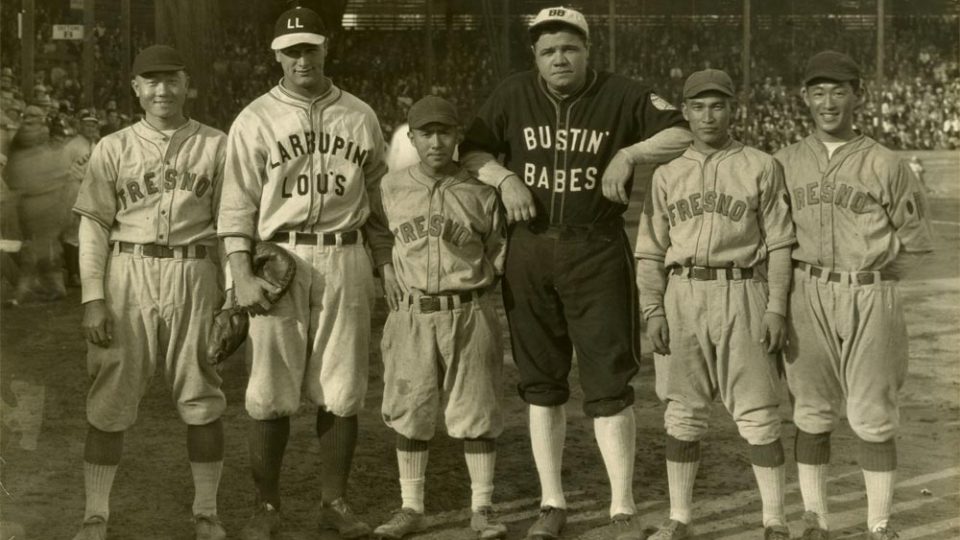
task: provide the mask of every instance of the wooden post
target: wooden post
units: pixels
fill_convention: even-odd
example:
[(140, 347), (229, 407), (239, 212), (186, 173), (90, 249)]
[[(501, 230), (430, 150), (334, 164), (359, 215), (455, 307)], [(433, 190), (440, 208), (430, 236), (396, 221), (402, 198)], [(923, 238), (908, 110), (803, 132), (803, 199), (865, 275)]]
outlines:
[(609, 46), (608, 71), (612, 73), (616, 71), (616, 27), (615, 23), (616, 13), (616, 0), (608, 0), (608, 24)]
[(885, 60), (884, 55), (885, 27), (885, 0), (877, 0), (877, 26), (876, 49), (876, 80), (879, 84), (883, 84), (885, 80), (884, 65)]
[(133, 116), (132, 93), (129, 82), (132, 78), (131, 74), (132, 54), (131, 17), (130, 0), (121, 0), (121, 47), (120, 70), (121, 97), (119, 105), (121, 111), (129, 115)]
[(22, 70), (20, 84), (21, 82), (21, 92), (24, 102), (28, 104), (33, 100), (33, 88), (35, 84), (34, 78), (35, 44), (35, 4), (34, 0), (23, 0), (23, 10), (21, 14), (21, 60)]
[(742, 79), (741, 96), (748, 96), (751, 83), (750, 61), (751, 59), (751, 0), (743, 0), (743, 12), (742, 16), (743, 32), (742, 54), (741, 59)]
[(425, 48), (425, 73), (424, 88), (427, 94), (429, 93), (435, 81), (435, 69), (432, 26), (433, 8), (433, 4), (432, 0), (425, 0), (425, 40), (424, 44)]

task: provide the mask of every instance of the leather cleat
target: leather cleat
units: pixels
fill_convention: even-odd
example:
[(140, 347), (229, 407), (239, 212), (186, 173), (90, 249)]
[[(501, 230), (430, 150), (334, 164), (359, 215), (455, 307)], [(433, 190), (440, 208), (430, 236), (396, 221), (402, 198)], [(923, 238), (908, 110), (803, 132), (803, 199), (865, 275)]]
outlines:
[(870, 532), (869, 535), (870, 540), (894, 540), (899, 538), (899, 534), (889, 526), (885, 526), (883, 527), (879, 527)]
[(545, 506), (540, 509), (539, 516), (533, 525), (528, 529), (527, 538), (531, 540), (550, 540), (558, 538), (566, 522), (566, 509), (549, 506)]
[[(385, 523), (379, 526), (373, 531), (373, 535), (377, 538), (391, 540), (399, 540), (408, 535), (422, 531), (425, 527), (424, 514), (409, 508), (402, 508), (395, 511), (390, 519)], [(473, 520), (471, 520), (471, 525), (473, 524)]]
[(505, 537), (507, 532), (506, 525), (499, 521), (493, 508), (489, 506), (485, 506), (478, 509), (472, 513), (470, 524), (471, 529), (476, 532), (479, 540), (490, 540)]
[(226, 540), (226, 533), (217, 515), (207, 515), (199, 514), (194, 516), (195, 532), (195, 540)]
[(321, 502), (319, 522), (320, 521), (320, 529), (336, 530), (343, 539), (353, 539), (368, 536), (370, 533), (370, 527), (356, 516), (350, 508), (346, 501), (342, 497), (328, 503)]
[(107, 536), (106, 533), (107, 524), (106, 519), (101, 516), (94, 516), (84, 521), (79, 532), (75, 535), (73, 540), (106, 540)]
[(279, 511), (269, 503), (264, 503), (259, 506), (253, 515), (241, 531), (240, 536), (241, 540), (271, 540), (272, 535), (280, 529), (281, 521)]
[(814, 512), (810, 511), (806, 511), (802, 516), (802, 520), (804, 524), (804, 529), (800, 540), (829, 540), (829, 534), (827, 530), (820, 526), (818, 515)]
[(689, 527), (687, 524), (671, 519), (662, 524), (655, 533), (648, 537), (648, 540), (678, 540), (686, 538), (689, 536)]
[(765, 527), (764, 532), (764, 540), (790, 540), (791, 538), (789, 529), (782, 525), (777, 525), (773, 526)]
[(611, 523), (614, 533), (614, 540), (643, 540), (644, 536), (643, 532), (638, 525), (639, 521), (634, 514), (617, 514), (611, 518)]

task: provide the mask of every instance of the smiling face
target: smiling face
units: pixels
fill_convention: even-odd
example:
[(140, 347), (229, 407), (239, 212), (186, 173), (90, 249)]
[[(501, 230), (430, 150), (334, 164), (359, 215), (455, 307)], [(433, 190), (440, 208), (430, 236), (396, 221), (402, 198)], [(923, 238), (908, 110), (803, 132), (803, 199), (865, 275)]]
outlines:
[(326, 90), (324, 71), (326, 52), (326, 43), (320, 45), (304, 43), (300, 43), (275, 52), (275, 56), (283, 69), (285, 85), (298, 93), (309, 96), (316, 96)]
[(189, 81), (185, 71), (171, 71), (169, 72), (149, 72), (135, 77), (132, 83), (133, 88), (148, 121), (153, 120), (171, 121), (175, 122), (184, 119), (183, 109), (187, 94)]
[(452, 162), (454, 153), (461, 138), (460, 131), (458, 127), (438, 122), (432, 122), (418, 128), (411, 128), (407, 134), (416, 149), (423, 165), (435, 172), (441, 171)]
[(562, 95), (569, 95), (580, 89), (585, 84), (589, 55), (589, 48), (583, 36), (573, 31), (562, 29), (554, 32), (546, 32), (540, 35), (532, 47), (537, 67), (541, 76), (552, 91)]
[(857, 107), (861, 104), (863, 95), (860, 89), (855, 87), (849, 82), (840, 82), (825, 80), (815, 80), (801, 90), (804, 101), (808, 107), (814, 120), (818, 137), (822, 140), (830, 142), (837, 142), (850, 140), (856, 135), (853, 129), (854, 115)]

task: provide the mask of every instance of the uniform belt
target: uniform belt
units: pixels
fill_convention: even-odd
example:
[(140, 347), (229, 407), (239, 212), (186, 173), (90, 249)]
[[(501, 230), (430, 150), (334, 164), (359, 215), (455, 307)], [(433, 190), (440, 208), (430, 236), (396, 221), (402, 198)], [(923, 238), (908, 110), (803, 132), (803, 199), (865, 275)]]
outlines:
[(406, 301), (407, 306), (412, 307), (416, 305), (421, 313), (429, 313), (452, 310), (462, 305), (473, 301), (480, 298), (483, 294), (483, 289), (448, 295), (433, 295), (409, 296)]
[(896, 281), (896, 277), (885, 274), (880, 271), (835, 272), (827, 269), (800, 261), (795, 261), (794, 266), (798, 269), (806, 273), (815, 278), (830, 282), (843, 283), (848, 283), (862, 285), (868, 285), (876, 283), (880, 281)]
[(207, 247), (203, 245), (171, 246), (167, 246), (155, 244), (139, 244), (120, 241), (113, 244), (113, 249), (119, 253), (126, 253), (140, 255), (145, 257), (162, 258), (175, 258), (198, 259), (206, 258), (207, 254)]
[(280, 231), (276, 233), (270, 238), (269, 242), (284, 243), (291, 242), (291, 236), (295, 245), (320, 245), (324, 246), (339, 245), (350, 245), (357, 244), (360, 240), (361, 236), (359, 230), (354, 230), (340, 233), (306, 233), (291, 231)]
[(754, 276), (754, 272), (752, 268), (705, 267), (696, 266), (674, 266), (670, 268), (670, 273), (675, 275), (687, 277), (690, 279), (703, 281), (716, 280), (722, 278), (728, 280), (743, 280), (750, 279)]

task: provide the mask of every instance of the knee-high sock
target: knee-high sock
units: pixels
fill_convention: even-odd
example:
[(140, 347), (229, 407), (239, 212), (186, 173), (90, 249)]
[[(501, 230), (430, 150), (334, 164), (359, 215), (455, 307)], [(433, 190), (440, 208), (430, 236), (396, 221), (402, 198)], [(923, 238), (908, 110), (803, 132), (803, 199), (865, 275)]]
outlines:
[(785, 526), (787, 522), (784, 507), (785, 471), (782, 442), (778, 439), (771, 443), (763, 445), (751, 445), (751, 459), (762, 502), (763, 527)]
[(410, 439), (397, 434), (396, 447), (402, 503), (402, 507), (411, 509), (421, 513), (424, 513), (425, 481), (425, 475), (429, 456), (428, 441)]
[(496, 459), (496, 439), (465, 439), (464, 444), (464, 454), (471, 482), (471, 509), (475, 511), (486, 506), (492, 506), (492, 497), (494, 489), (494, 474)]
[(258, 495), (258, 503), (269, 503), (275, 508), (280, 508), (279, 477), (290, 428), (289, 417), (282, 417), (277, 419), (252, 421), (248, 435), (248, 446), (251, 469)]
[(811, 434), (798, 429), (795, 441), (795, 455), (798, 466), (798, 475), (800, 488), (806, 511), (815, 513), (818, 517), (819, 526), (826, 530), (828, 526), (827, 518), (828, 512), (826, 487), (828, 467), (831, 452), (830, 445), (830, 433)]
[(317, 414), (317, 432), (320, 440), (321, 468), (321, 493), (323, 502), (331, 502), (345, 495), (357, 438), (358, 428), (358, 419), (356, 415), (345, 417), (337, 416), (321, 408)]
[(109, 519), (109, 498), (115, 476), (122, 454), (124, 432), (106, 432), (99, 429), (89, 425), (85, 443), (84, 456), (85, 507), (84, 521), (98, 515), (104, 519)]
[(859, 447), (859, 461), (863, 472), (868, 502), (868, 515), (867, 520), (869, 528), (872, 532), (880, 527), (886, 527), (890, 518), (892, 509), (897, 461), (895, 441), (892, 439), (884, 442), (876, 443), (860, 440)]
[(611, 487), (610, 516), (635, 513), (635, 505), (632, 488), (636, 439), (636, 424), (632, 407), (626, 407), (615, 415), (595, 418), (594, 423), (595, 436), (604, 461)]
[(684, 523), (689, 524), (692, 518), (692, 499), (693, 489), (700, 462), (700, 441), (683, 441), (668, 435), (666, 443), (666, 461), (670, 499), (670, 519)]
[(195, 491), (195, 496), (192, 510), (194, 515), (204, 515), (213, 516), (217, 514), (217, 494), (223, 466), (223, 427), (220, 419), (205, 425), (192, 425), (187, 427), (187, 445)]
[(562, 467), (562, 457), (566, 433), (566, 419), (564, 406), (544, 407), (530, 404), (529, 409), (530, 435), (532, 450), (539, 477), (541, 488), (541, 505), (559, 508), (566, 508), (566, 501), (563, 493), (561, 473)]

